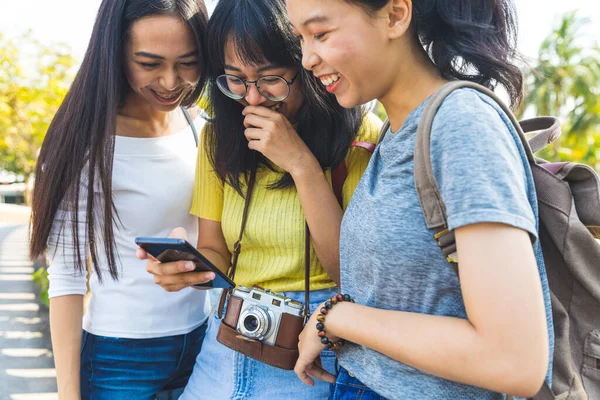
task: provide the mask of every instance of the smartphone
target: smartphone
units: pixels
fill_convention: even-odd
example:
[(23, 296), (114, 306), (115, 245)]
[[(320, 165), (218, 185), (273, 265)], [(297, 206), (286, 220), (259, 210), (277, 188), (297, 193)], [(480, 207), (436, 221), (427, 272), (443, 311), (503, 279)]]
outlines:
[(235, 283), (213, 264), (201, 254), (197, 250), (197, 249), (184, 239), (174, 238), (163, 238), (139, 237), (135, 239), (136, 244), (154, 257), (159, 261), (164, 263), (169, 262), (186, 260), (195, 262), (196, 267), (193, 272), (209, 272), (211, 271), (215, 273), (215, 279), (203, 284), (193, 285), (197, 287), (208, 288), (222, 288), (227, 289), (235, 287)]

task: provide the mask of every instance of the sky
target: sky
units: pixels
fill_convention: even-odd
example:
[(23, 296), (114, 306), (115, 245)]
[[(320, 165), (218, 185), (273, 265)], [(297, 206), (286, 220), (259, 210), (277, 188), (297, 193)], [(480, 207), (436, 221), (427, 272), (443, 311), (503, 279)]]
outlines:
[[(81, 59), (86, 49), (100, 0), (29, 0), (25, 1), (5, 0), (0, 0), (0, 33), (9, 36), (17, 36), (30, 29), (35, 37), (46, 43), (61, 42), (70, 45), (76, 58)], [(558, 22), (561, 14), (579, 8), (581, 16), (589, 17), (591, 21), (585, 32), (586, 39), (600, 43), (600, 2), (593, 0), (515, 0), (520, 21), (519, 49), (527, 57), (535, 58), (539, 46), (544, 39)], [(207, 4), (212, 3), (216, 0), (208, 0)]]

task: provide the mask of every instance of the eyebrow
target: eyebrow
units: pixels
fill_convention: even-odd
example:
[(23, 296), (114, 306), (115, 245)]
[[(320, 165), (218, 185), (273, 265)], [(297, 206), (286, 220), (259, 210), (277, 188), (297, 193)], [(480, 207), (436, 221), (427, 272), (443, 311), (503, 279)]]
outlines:
[[(165, 57), (160, 56), (155, 54), (142, 51), (134, 53), (134, 56), (137, 56), (150, 58), (154, 59), (165, 60)], [(197, 55), (197, 51), (195, 50), (178, 57), (178, 59), (188, 58)]]
[(318, 15), (305, 20), (302, 24), (302, 26), (306, 27), (307, 26), (314, 23), (321, 23), (329, 21), (329, 18), (326, 16), (322, 15)]
[[(269, 64), (259, 68), (256, 72), (259, 73), (270, 70), (283, 68), (282, 66), (273, 64)], [(241, 72), (241, 69), (231, 65), (227, 64), (225, 64), (223, 69), (239, 72)]]

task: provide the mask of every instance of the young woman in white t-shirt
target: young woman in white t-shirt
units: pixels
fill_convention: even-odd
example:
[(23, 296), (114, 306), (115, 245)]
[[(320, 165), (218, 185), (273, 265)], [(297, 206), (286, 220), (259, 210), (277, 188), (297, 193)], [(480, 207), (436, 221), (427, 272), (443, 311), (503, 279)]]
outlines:
[[(50, 126), (38, 160), (33, 205), (31, 256), (36, 258), (45, 252), (50, 262), (50, 321), (60, 399), (150, 399), (160, 392), (185, 386), (202, 343), (210, 304), (207, 291), (189, 289), (171, 294), (158, 287), (145, 269), (145, 262), (136, 259), (134, 238), (138, 236), (167, 236), (174, 227), (184, 227), (193, 237), (197, 235), (197, 219), (188, 213), (191, 204), (197, 144), (190, 123), (199, 131), (204, 123), (195, 106), (203, 87), (205, 55), (203, 39), (208, 17), (205, 6), (200, 0), (104, 0), (100, 7), (88, 49), (75, 81)], [(92, 296), (83, 315), (83, 296), (86, 292), (86, 265), (90, 266), (90, 288)], [(187, 119), (185, 108), (189, 108), (190, 124)]]

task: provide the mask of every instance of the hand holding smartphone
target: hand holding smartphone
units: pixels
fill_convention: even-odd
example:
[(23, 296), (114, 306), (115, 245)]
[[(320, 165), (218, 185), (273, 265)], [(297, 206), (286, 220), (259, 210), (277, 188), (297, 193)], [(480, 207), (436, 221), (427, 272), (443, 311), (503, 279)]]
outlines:
[(136, 244), (162, 263), (181, 261), (191, 261), (195, 263), (195, 267), (194, 272), (215, 272), (215, 279), (204, 284), (194, 285), (195, 287), (204, 288), (222, 288), (227, 289), (235, 287), (235, 283), (231, 280), (219, 269), (201, 254), (197, 249), (184, 239), (176, 238), (163, 238), (139, 237), (135, 239)]

